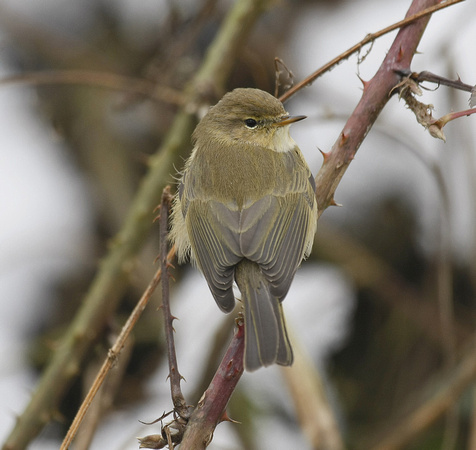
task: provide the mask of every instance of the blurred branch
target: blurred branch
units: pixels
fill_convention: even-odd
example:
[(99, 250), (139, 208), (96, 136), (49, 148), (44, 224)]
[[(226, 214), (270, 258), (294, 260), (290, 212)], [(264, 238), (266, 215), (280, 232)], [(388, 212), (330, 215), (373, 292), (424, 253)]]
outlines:
[(430, 15), (437, 11), (461, 2), (465, 0), (449, 0), (444, 2), (438, 2), (420, 11), (413, 13), (408, 13), (406, 18), (391, 25), (375, 33), (368, 34), (364, 39), (330, 61), (290, 89), (279, 98), (283, 103), (300, 90), (305, 87), (313, 83), (318, 77), (331, 70), (343, 61), (347, 59), (353, 54), (361, 51), (364, 46), (372, 42), (378, 38), (395, 30), (404, 27), (424, 18), (428, 21)]
[[(75, 450), (89, 450), (94, 436), (95, 432), (102, 419), (113, 403), (114, 399), (123, 379), (127, 366), (130, 362), (134, 344), (134, 339), (130, 339), (123, 343), (125, 344), (120, 353), (120, 358), (118, 358), (108, 377), (100, 387), (89, 409), (89, 413), (85, 416), (81, 432), (77, 437), (75, 443)], [(101, 363), (105, 355), (101, 352), (101, 359), (97, 358), (87, 367), (83, 383), (85, 393), (89, 392), (93, 386), (97, 383), (97, 375), (101, 368)]]
[[(383, 259), (379, 257), (350, 237), (326, 226), (324, 221), (320, 226), (319, 237), (316, 242), (317, 251), (323, 259), (334, 262), (348, 274), (360, 289), (369, 290), (375, 294), (373, 297), (385, 302), (392, 310), (399, 311), (409, 322), (414, 324), (434, 345), (446, 347), (447, 343), (442, 339), (441, 328), (434, 325), (441, 323), (439, 310), (436, 303), (424, 300), (422, 292), (411, 285)], [(472, 326), (459, 320), (458, 327), (454, 327), (455, 339), (458, 347), (469, 338), (472, 332)], [(468, 322), (473, 322), (469, 316)]]
[[(476, 379), (476, 364), (475, 339), (473, 335), (466, 350), (457, 366), (450, 371), (447, 371), (435, 377), (432, 384), (432, 394), (428, 396), (428, 389), (424, 394), (423, 399), (419, 401), (417, 406), (412, 408), (404, 414), (401, 422), (392, 424), (390, 433), (381, 439), (379, 443), (373, 446), (373, 450), (394, 450), (402, 448), (413, 440), (424, 430), (434, 423), (446, 413), (449, 409), (453, 407), (463, 393), (473, 384)], [(370, 448), (368, 445), (364, 448)]]
[(189, 146), (190, 136), (196, 122), (195, 113), (205, 94), (222, 90), (244, 41), (261, 13), (271, 4), (271, 0), (244, 0), (234, 4), (206, 55), (203, 64), (185, 90), (186, 104), (178, 113), (161, 147), (150, 160), (149, 170), (142, 182), (121, 230), (113, 240), (108, 253), (104, 258), (85, 298), (82, 305), (68, 331), (62, 340), (52, 360), (46, 369), (29, 403), (5, 442), (2, 450), (15, 450), (24, 449), (52, 417), (57, 406), (74, 377), (78, 375), (82, 363), (91, 345), (101, 334), (108, 318), (116, 308), (127, 283), (128, 276), (134, 264), (135, 256), (145, 241), (152, 225), (151, 212), (159, 202), (162, 190), (174, 165), (180, 165), (180, 153)]
[[(67, 450), (75, 436), (83, 419), (89, 408), (93, 400), (109, 372), (118, 359), (122, 349), (132, 330), (143, 312), (162, 277), (163, 267), (161, 266), (158, 270), (124, 325), (114, 344), (109, 351), (107, 357), (97, 375), (88, 393), (76, 415), (61, 446), (61, 450)], [(164, 190), (161, 205), (161, 210), (168, 207), (167, 203), (170, 203), (170, 192), (167, 186)], [(165, 260), (170, 262), (175, 257), (175, 247), (169, 253), (164, 255)]]
[(293, 338), (293, 349), (295, 358), (292, 367), (282, 367), (281, 372), (285, 379), (293, 401), (301, 427), (307, 438), (311, 448), (318, 450), (341, 450), (345, 448), (335, 416), (327, 395), (324, 381), (311, 360), (294, 335)]
[(174, 82), (177, 74), (177, 67), (181, 62), (182, 59), (199, 39), (201, 33), (214, 14), (217, 6), (218, 0), (204, 0), (196, 14), (191, 18), (186, 27), (183, 26), (183, 19), (178, 18), (180, 8), (179, 4), (173, 1), (169, 1), (170, 7), (173, 12), (172, 18), (162, 30), (162, 38), (168, 45), (162, 46), (157, 49), (157, 54), (146, 70), (147, 75), (162, 83)]
[(0, 86), (10, 84), (49, 85), (57, 85), (61, 84), (76, 85), (82, 85), (99, 88), (111, 89), (138, 95), (144, 96), (152, 100), (161, 101), (166, 103), (180, 106), (185, 103), (186, 97), (180, 92), (167, 86), (158, 86), (155, 82), (143, 79), (111, 73), (87, 70), (55, 70), (51, 71), (33, 72), (7, 77), (0, 80)]

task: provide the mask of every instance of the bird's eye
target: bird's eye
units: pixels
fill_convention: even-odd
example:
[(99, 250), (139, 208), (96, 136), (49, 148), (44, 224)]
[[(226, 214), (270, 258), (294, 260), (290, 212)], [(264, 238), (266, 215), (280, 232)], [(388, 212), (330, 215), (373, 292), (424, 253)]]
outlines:
[(257, 125), (257, 121), (255, 119), (249, 118), (244, 121), (246, 127), (252, 129), (254, 129)]

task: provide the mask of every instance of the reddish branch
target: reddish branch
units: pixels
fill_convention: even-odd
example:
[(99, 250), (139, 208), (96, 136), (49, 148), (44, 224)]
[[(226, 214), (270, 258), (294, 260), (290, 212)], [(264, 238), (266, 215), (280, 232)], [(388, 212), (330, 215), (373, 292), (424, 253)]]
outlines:
[(231, 396), (234, 391), (243, 372), (244, 334), (244, 327), (241, 318), (238, 321), (238, 328), (219, 367), (208, 388), (200, 400), (191, 417), (189, 422), (180, 448), (197, 450), (205, 449), (212, 440), (214, 430), (220, 421), (229, 420), (226, 414), (226, 407)]
[[(180, 444), (182, 449), (193, 450), (205, 449), (212, 440), (214, 430), (219, 423), (225, 420), (229, 420), (226, 411), (226, 407), (244, 371), (243, 361), (244, 347), (244, 326), (241, 316), (237, 321), (237, 328), (232, 340), (208, 388), (203, 395), (190, 417), (181, 417), (174, 412), (174, 419), (163, 427), (161, 435), (150, 435), (143, 438), (139, 438), (140, 448), (160, 449), (169, 443), (169, 448), (173, 448), (173, 444)], [(164, 414), (161, 418), (152, 423), (162, 419), (168, 414)]]
[[(406, 26), (399, 31), (390, 49), (375, 76), (369, 81), (363, 81), (364, 88), (362, 97), (329, 153), (323, 153), (324, 159), (323, 165), (316, 177), (316, 193), (319, 209), (319, 215), (329, 206), (334, 204), (334, 193), (342, 177), (364, 139), (389, 99), (394, 89), (401, 80), (401, 73), (410, 71), (411, 62), (430, 17), (425, 16)], [(415, 14), (438, 3), (438, 0), (414, 0), (407, 13), (406, 17), (410, 17)]]

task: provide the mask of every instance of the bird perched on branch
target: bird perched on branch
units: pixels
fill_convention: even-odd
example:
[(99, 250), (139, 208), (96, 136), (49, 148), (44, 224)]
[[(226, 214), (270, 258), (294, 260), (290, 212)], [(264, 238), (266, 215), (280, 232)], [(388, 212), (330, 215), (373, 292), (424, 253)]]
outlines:
[(245, 367), (249, 372), (274, 363), (287, 366), (293, 363), (293, 355), (287, 332), (281, 303), (285, 297), (301, 261), (310, 253), (317, 225), (317, 208), (314, 179), (295, 141), (289, 135), (289, 125), (306, 117), (288, 115), (280, 101), (262, 90), (240, 88), (226, 94), (200, 121), (193, 134), (194, 149), (185, 165), (174, 202), (171, 237), (181, 262), (189, 255), (201, 270), (220, 309), (228, 313), (234, 309), (235, 301), (232, 287), (235, 280), (241, 293), (245, 320)]

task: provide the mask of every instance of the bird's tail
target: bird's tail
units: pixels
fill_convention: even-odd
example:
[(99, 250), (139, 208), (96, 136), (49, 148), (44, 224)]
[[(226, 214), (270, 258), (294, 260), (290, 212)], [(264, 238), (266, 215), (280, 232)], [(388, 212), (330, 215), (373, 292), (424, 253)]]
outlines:
[(246, 371), (253, 371), (263, 366), (267, 366), (275, 363), (286, 366), (292, 365), (293, 355), (286, 329), (284, 316), (281, 303), (278, 298), (271, 295), (268, 283), (261, 272), (257, 264), (243, 259), (236, 268), (235, 278), (241, 293), (245, 312), (245, 351), (244, 362)]

